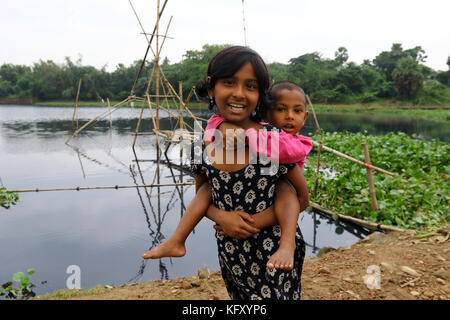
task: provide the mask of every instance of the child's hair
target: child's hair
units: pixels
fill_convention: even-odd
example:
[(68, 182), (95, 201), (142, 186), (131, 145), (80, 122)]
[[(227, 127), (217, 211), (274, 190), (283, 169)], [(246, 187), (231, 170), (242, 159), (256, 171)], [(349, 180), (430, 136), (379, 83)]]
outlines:
[(297, 84), (293, 82), (289, 81), (279, 81), (281, 82), (276, 82), (271, 85), (267, 91), (261, 106), (261, 112), (265, 118), (267, 112), (271, 110), (276, 104), (276, 94), (280, 91), (286, 89), (290, 91), (296, 90), (300, 92), (304, 97), (306, 104), (306, 95), (303, 89)]
[[(207, 73), (207, 77), (211, 77), (209, 82), (205, 81), (196, 86), (196, 92), (201, 97), (208, 97), (208, 89), (213, 89), (218, 79), (227, 78), (233, 76), (245, 63), (249, 62), (252, 64), (258, 83), (259, 98), (256, 110), (256, 116), (250, 117), (255, 121), (260, 121), (262, 117), (261, 109), (262, 101), (266, 91), (269, 86), (269, 74), (265, 63), (258, 53), (248, 47), (240, 46), (232, 46), (221, 50), (213, 57), (208, 66)], [(209, 108), (211, 111), (212, 107), (210, 104)]]

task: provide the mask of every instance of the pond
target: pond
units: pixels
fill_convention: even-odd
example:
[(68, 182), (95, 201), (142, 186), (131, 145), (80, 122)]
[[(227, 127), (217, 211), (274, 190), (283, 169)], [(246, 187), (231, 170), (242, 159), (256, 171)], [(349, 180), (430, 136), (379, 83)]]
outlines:
[[(143, 261), (141, 254), (172, 234), (184, 210), (194, 195), (194, 185), (177, 188), (171, 187), (149, 188), (100, 189), (81, 191), (61, 191), (20, 193), (20, 201), (8, 210), (0, 208), (0, 284), (10, 281), (13, 273), (33, 268), (37, 271), (30, 279), (36, 285), (35, 292), (41, 294), (65, 288), (70, 274), (70, 266), (79, 266), (81, 273), (81, 288), (87, 288), (108, 284), (119, 285), (128, 283), (195, 275), (200, 267), (218, 271), (217, 251), (212, 222), (204, 218), (187, 241), (186, 257)], [(134, 153), (131, 147), (140, 109), (122, 108), (112, 114), (112, 132), (108, 118), (82, 132), (66, 145), (65, 141), (73, 134), (73, 108), (61, 107), (0, 106), (0, 184), (11, 190), (19, 189), (115, 186), (133, 186), (157, 183), (156, 156), (155, 135), (138, 136)], [(301, 216), (299, 224), (307, 244), (307, 255), (317, 254), (319, 249), (326, 246), (349, 246), (368, 234), (367, 230), (332, 220), (328, 216), (306, 210)], [(193, 181), (192, 177), (175, 168), (160, 165), (159, 175), (161, 183), (172, 183), (182, 177), (185, 182)], [(189, 145), (178, 145), (168, 148), (167, 158), (174, 164), (188, 164)], [(105, 108), (79, 108), (79, 126), (102, 113)], [(162, 112), (161, 129), (168, 129), (173, 121)], [(146, 114), (141, 131), (151, 131), (151, 117)], [(207, 111), (196, 114), (208, 118)], [(180, 161), (180, 147), (184, 156)]]

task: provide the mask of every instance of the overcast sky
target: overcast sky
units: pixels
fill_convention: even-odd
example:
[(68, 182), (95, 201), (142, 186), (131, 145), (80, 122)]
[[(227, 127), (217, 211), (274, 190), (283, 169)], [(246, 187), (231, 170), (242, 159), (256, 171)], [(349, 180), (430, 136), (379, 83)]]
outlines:
[[(267, 63), (274, 62), (287, 63), (290, 59), (306, 53), (320, 52), (324, 58), (334, 58), (334, 53), (340, 45), (348, 48), (349, 60), (360, 64), (365, 59), (373, 59), (382, 51), (390, 50), (393, 43), (401, 43), (405, 49), (421, 45), (428, 57), (425, 64), (436, 70), (447, 70), (447, 58), (450, 54), (450, 0), (261, 0), (244, 0), (246, 44), (259, 52)], [(128, 0), (0, 0), (0, 64), (7, 63), (31, 65), (40, 59), (63, 63), (66, 56), (75, 61), (82, 55), (82, 65), (92, 65), (99, 68), (106, 65), (108, 71), (113, 71), (118, 63), (123, 63), (127, 66), (136, 60), (143, 58), (146, 47), (146, 41)], [(162, 17), (160, 33), (164, 34), (169, 20), (173, 16), (168, 35), (174, 39), (166, 39), (161, 56), (169, 58), (170, 62), (179, 62), (186, 50), (200, 50), (204, 44), (245, 44), (242, 0), (169, 0)], [(156, 19), (156, 0), (131, 0), (147, 33), (152, 32)]]

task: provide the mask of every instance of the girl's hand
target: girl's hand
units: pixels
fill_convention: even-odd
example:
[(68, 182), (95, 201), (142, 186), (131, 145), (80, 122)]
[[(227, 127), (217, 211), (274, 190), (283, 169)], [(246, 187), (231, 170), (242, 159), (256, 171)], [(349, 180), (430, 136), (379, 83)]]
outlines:
[(259, 229), (254, 226), (254, 220), (251, 215), (241, 211), (232, 211), (228, 212), (226, 211), (220, 210), (211, 205), (210, 208), (213, 207), (212, 210), (217, 210), (217, 216), (216, 223), (219, 224), (213, 227), (218, 230), (221, 235), (226, 235), (238, 239), (245, 239), (260, 231)]

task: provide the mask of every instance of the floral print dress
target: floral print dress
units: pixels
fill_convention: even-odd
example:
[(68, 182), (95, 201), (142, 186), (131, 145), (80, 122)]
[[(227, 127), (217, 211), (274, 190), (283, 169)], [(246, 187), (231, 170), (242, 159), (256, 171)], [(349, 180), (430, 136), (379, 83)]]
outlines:
[[(255, 300), (264, 299), (297, 300), (301, 298), (301, 274), (305, 251), (305, 242), (297, 224), (296, 247), (294, 258), (294, 266), (292, 270), (268, 269), (266, 265), (270, 257), (278, 249), (281, 233), (280, 225), (276, 225), (262, 229), (258, 233), (246, 239), (236, 239), (216, 233), (219, 263), (223, 279), (231, 299), (238, 300)], [(239, 210), (252, 214), (262, 211), (274, 204), (276, 182), (281, 176), (296, 166), (296, 164), (287, 164), (276, 166), (276, 170), (272, 170), (271, 174), (261, 175), (261, 168), (270, 168), (270, 163), (265, 159), (259, 159), (259, 163), (251, 163), (240, 170), (231, 172), (218, 170), (214, 167), (205, 152), (205, 144), (201, 141), (202, 137), (197, 136), (192, 145), (191, 160), (192, 171), (196, 174), (206, 174), (209, 183), (212, 190), (212, 202), (217, 208), (227, 211)], [(274, 128), (266, 125), (265, 128), (270, 130)]]

